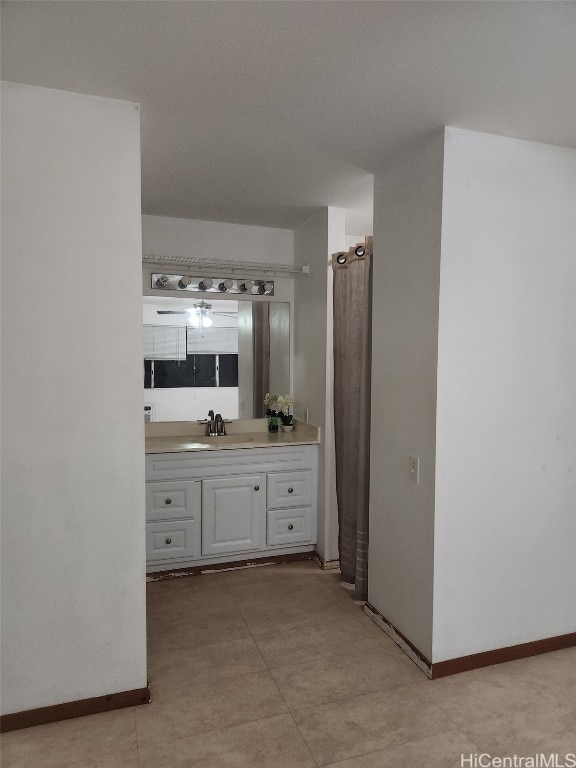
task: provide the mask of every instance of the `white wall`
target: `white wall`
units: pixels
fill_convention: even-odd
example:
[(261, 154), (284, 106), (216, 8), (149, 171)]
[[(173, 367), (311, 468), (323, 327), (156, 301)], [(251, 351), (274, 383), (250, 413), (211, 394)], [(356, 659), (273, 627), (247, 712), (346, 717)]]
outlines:
[(143, 241), (143, 249), (146, 254), (166, 256), (170, 255), (243, 261), (277, 263), (293, 263), (293, 250), (294, 236), (292, 230), (195, 220), (143, 215), (142, 219)]
[[(224, 259), (234, 261), (245, 261), (265, 263), (294, 263), (294, 234), (292, 230), (279, 229), (224, 223), (143, 215), (142, 222), (143, 252), (148, 255)], [(275, 283), (274, 301), (293, 301), (293, 278), (272, 276)], [(152, 270), (146, 267), (143, 271), (143, 291), (145, 295), (153, 295), (150, 278)], [(235, 296), (239, 301), (268, 300), (268, 297), (252, 297)], [(205, 293), (188, 293), (193, 297), (207, 298)], [(166, 295), (182, 296), (181, 292), (166, 291)], [(210, 294), (210, 301), (218, 301), (218, 294)]]
[[(144, 434), (141, 399), (141, 270), (139, 107), (135, 104), (13, 84), (2, 84), (2, 352), (3, 356), (2, 619), (2, 713), (9, 713), (146, 686), (144, 500)], [(107, 371), (116, 372), (114, 388), (101, 386)]]
[(294, 247), (295, 264), (310, 264), (310, 275), (299, 279), (295, 284), (294, 315), (294, 382), (295, 416), (304, 419), (308, 410), (308, 420), (322, 428), (322, 442), (319, 455), (318, 501), (318, 553), (327, 560), (338, 559), (338, 518), (336, 502), (332, 396), (333, 365), (332, 352), (332, 274), (329, 262), (331, 252), (344, 249), (345, 233), (345, 209), (327, 208), (310, 218), (295, 231)]
[[(369, 601), (434, 662), (574, 632), (576, 612), (576, 561), (574, 554), (576, 427), (576, 308), (576, 150), (446, 128), (445, 136), (413, 149), (377, 176), (375, 193), (375, 230), (372, 465), (369, 574)], [(408, 455), (420, 456), (420, 486), (408, 482)]]
[[(403, 156), (375, 177), (374, 225), (371, 471), (369, 569), (369, 601), (430, 659), (432, 651), (432, 597), (434, 508), (436, 365), (442, 200), (442, 157), (443, 135), (439, 135)], [(408, 468), (410, 455), (420, 458), (420, 484), (410, 483)]]
[(438, 417), (434, 609), (434, 661), (576, 631), (576, 568), (575, 545), (576, 485), (576, 150), (447, 128), (446, 134), (438, 377)]

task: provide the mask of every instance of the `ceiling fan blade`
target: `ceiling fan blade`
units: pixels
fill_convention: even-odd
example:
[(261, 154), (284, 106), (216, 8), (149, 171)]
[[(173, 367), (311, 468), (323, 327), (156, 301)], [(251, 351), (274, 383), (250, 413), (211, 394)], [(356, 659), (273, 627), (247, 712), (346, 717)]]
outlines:
[(171, 315), (188, 314), (186, 310), (157, 310), (157, 314), (162, 315), (162, 314)]

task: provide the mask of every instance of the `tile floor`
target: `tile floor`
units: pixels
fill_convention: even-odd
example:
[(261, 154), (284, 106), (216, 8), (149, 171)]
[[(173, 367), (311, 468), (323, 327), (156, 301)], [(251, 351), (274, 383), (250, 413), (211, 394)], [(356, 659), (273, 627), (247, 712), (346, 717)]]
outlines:
[(459, 768), (461, 754), (524, 755), (576, 752), (576, 648), (453, 676), (430, 682), (370, 620), (338, 584), (338, 573), (320, 571), (312, 562), (269, 566), (148, 584), (149, 638), (149, 675), (152, 682), (152, 704), (9, 733), (3, 737), (2, 768), (303, 768), (330, 766), (341, 768)]

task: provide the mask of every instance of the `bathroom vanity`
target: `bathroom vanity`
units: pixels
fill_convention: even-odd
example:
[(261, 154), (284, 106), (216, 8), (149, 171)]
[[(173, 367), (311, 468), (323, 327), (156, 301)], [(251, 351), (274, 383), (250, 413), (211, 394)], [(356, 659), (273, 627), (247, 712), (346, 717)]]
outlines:
[(268, 433), (266, 419), (233, 421), (228, 427), (228, 436), (203, 436), (201, 425), (189, 422), (150, 423), (146, 425), (146, 527), (147, 571), (153, 572), (313, 551), (316, 539), (317, 454), (320, 429), (309, 424), (297, 421), (292, 432)]

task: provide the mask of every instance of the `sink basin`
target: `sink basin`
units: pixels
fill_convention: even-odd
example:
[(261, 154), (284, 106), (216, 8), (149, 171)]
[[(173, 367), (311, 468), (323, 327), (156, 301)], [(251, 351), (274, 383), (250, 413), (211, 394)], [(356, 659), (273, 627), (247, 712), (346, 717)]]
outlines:
[(236, 434), (232, 435), (226, 435), (207, 437), (202, 438), (203, 442), (210, 444), (214, 444), (218, 446), (232, 444), (239, 444), (253, 442), (253, 438), (243, 434)]

